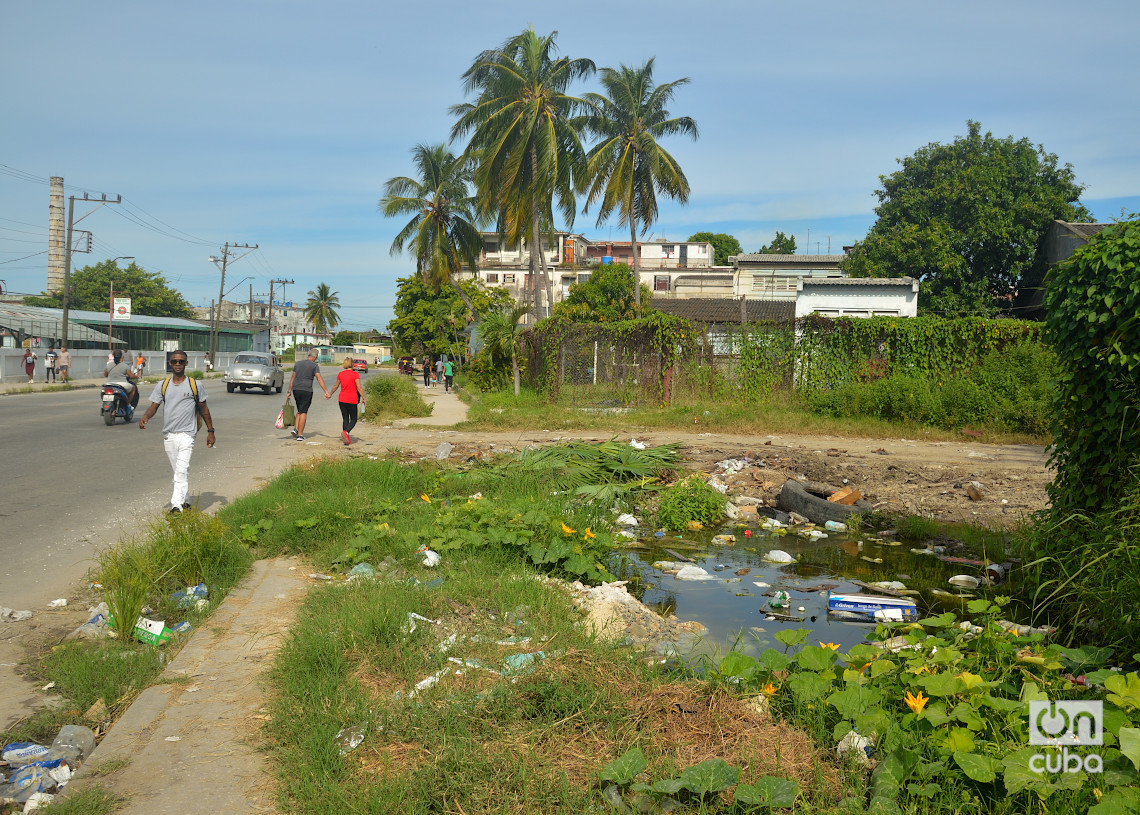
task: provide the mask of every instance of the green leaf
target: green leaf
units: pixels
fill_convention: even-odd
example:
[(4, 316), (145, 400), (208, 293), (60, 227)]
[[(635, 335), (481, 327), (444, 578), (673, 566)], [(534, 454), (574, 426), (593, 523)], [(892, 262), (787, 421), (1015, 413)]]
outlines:
[(948, 673), (936, 673), (918, 677), (918, 683), (925, 691), (928, 696), (936, 697), (943, 697), (963, 693), (967, 687), (965, 683), (957, 677)]
[(902, 815), (902, 811), (896, 802), (890, 798), (881, 796), (877, 796), (872, 798), (866, 810), (866, 815)]
[(876, 688), (860, 686), (855, 684), (848, 684), (845, 688), (833, 694), (827, 698), (827, 702), (837, 709), (840, 715), (846, 719), (853, 719), (869, 709), (878, 706), (883, 695)]
[(1088, 809), (1087, 815), (1135, 815), (1140, 812), (1140, 790), (1132, 787), (1110, 789), (1104, 792), (1100, 802)]
[(970, 704), (966, 702), (961, 702), (953, 710), (951, 714), (954, 718), (966, 725), (972, 731), (981, 731), (985, 726), (983, 721)]
[(739, 769), (729, 764), (720, 758), (713, 758), (684, 769), (679, 779), (683, 786), (698, 796), (725, 790), (737, 783), (739, 779)]
[(1121, 727), (1118, 734), (1120, 752), (1128, 758), (1136, 769), (1140, 771), (1140, 729), (1128, 727)]
[(1003, 769), (1002, 763), (992, 758), (972, 752), (953, 752), (953, 760), (965, 774), (974, 781), (985, 783), (992, 782)]
[(970, 753), (974, 751), (976, 742), (969, 730), (955, 727), (950, 729), (947, 733), (945, 738), (939, 744), (950, 753)]
[(806, 646), (796, 655), (796, 660), (801, 667), (810, 671), (823, 671), (829, 669), (835, 664), (838, 655), (831, 649), (818, 646)]
[(901, 747), (894, 750), (884, 758), (877, 768), (873, 771), (870, 784), (871, 793), (873, 797), (882, 797), (893, 801), (911, 775), (920, 760), (918, 754)]
[(739, 784), (734, 791), (734, 802), (776, 808), (790, 808), (794, 806), (795, 800), (800, 795), (800, 786), (795, 782), (782, 778), (770, 776), (763, 776), (753, 785)]
[(1106, 699), (1123, 709), (1128, 710), (1140, 707), (1140, 677), (1135, 673), (1122, 674), (1116, 673), (1105, 680), (1105, 686), (1110, 692)]
[(870, 675), (873, 679), (878, 678), (894, 671), (897, 669), (897, 665), (893, 662), (887, 659), (879, 659), (871, 662)]
[(942, 789), (938, 784), (932, 783), (922, 784), (908, 783), (907, 790), (910, 795), (928, 799), (932, 799), (941, 793)]
[(732, 651), (722, 660), (719, 669), (719, 673), (726, 677), (743, 680), (750, 679), (757, 675), (759, 667), (756, 660), (752, 657), (737, 651)]
[(787, 684), (799, 702), (806, 702), (819, 699), (831, 690), (832, 682), (812, 672), (796, 673)]
[(652, 784), (651, 791), (661, 795), (674, 795), (686, 787), (684, 782), (680, 777), (675, 779), (668, 779), (660, 780)]
[(770, 672), (785, 670), (789, 663), (788, 658), (782, 653), (772, 648), (769, 648), (760, 654), (758, 661), (760, 666), (764, 669)]
[(775, 639), (779, 642), (790, 648), (803, 643), (811, 632), (809, 629), (782, 629), (775, 634)]
[(1012, 753), (1004, 757), (1001, 761), (1004, 768), (1003, 779), (1008, 794), (1015, 794), (1024, 790), (1032, 790), (1042, 797), (1048, 797), (1055, 789), (1045, 774), (1033, 771), (1029, 765), (1034, 756), (1040, 755), (1040, 748), (1029, 747)]
[(601, 770), (599, 777), (601, 781), (609, 781), (622, 786), (628, 786), (636, 776), (645, 770), (648, 764), (640, 748), (635, 747), (608, 764)]

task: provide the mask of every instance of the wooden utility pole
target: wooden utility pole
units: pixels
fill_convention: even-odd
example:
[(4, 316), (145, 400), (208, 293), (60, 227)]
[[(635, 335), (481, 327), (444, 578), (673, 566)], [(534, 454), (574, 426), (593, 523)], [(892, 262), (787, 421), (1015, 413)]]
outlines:
[(70, 281), (73, 228), (75, 224), (87, 217), (105, 204), (121, 204), (121, 195), (116, 195), (114, 200), (109, 199), (104, 192), (99, 200), (91, 198), (85, 191), (80, 201), (96, 203), (95, 207), (77, 220), (74, 219), (74, 207), (76, 196), (69, 196), (67, 231), (66, 234), (65, 261), (62, 292), (62, 303), (63, 313), (62, 318), (61, 345), (66, 348), (69, 344), (68, 336)]
[(216, 366), (217, 362), (218, 327), (220, 320), (220, 314), (225, 293), (225, 276), (231, 253), (231, 249), (246, 249), (249, 250), (233, 258), (235, 262), (258, 248), (258, 245), (240, 244), (231, 244), (227, 242), (224, 246), (220, 258), (210, 258), (211, 262), (220, 263), (221, 282), (217, 304), (213, 317), (210, 348), (210, 360)]

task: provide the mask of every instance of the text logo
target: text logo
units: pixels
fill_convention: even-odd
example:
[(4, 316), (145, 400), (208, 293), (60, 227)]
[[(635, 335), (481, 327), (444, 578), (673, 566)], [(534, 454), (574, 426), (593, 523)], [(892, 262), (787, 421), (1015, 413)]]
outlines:
[(1057, 747), (1098, 746), (1103, 744), (1103, 703), (1099, 701), (1029, 701), (1029, 744)]

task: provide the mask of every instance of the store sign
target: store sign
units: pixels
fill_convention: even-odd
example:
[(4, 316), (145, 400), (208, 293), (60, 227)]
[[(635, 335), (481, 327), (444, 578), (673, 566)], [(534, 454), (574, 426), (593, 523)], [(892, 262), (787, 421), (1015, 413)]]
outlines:
[(113, 319), (129, 321), (131, 317), (131, 298), (121, 298), (117, 297), (113, 299)]

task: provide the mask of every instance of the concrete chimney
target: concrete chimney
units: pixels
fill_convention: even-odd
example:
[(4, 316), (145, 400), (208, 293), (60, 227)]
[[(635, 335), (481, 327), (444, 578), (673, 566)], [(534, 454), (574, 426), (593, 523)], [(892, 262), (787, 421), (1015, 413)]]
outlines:
[(64, 178), (52, 176), (50, 180), (49, 205), (49, 236), (47, 278), (46, 292), (50, 294), (62, 292), (65, 269), (65, 251), (66, 235), (64, 219)]

